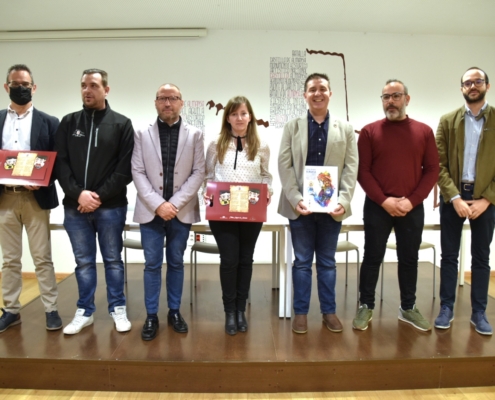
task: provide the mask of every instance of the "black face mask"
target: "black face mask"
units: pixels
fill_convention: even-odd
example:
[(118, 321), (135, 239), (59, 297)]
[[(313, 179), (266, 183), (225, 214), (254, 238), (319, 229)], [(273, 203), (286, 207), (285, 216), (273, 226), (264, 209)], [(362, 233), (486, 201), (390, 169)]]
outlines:
[(25, 105), (30, 102), (31, 102), (32, 98), (32, 89), (30, 88), (26, 88), (22, 86), (21, 86), (14, 88), (10, 88), (9, 96), (10, 98), (15, 104), (20, 105)]

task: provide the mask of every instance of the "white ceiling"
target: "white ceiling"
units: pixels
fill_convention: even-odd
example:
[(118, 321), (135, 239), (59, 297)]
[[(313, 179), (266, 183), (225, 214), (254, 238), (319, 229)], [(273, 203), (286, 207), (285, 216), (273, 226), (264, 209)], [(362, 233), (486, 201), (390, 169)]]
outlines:
[(181, 0), (0, 0), (2, 12), (0, 30), (44, 30), (142, 28), (206, 28), (210, 30), (289, 30), (381, 33), (428, 34), (468, 36), (495, 36), (495, 0)]

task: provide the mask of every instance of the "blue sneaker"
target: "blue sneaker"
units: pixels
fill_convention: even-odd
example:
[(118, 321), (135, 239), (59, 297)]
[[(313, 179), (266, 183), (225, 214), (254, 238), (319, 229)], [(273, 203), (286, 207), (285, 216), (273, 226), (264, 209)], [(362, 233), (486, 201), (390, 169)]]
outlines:
[(438, 316), (435, 320), (434, 324), (435, 328), (442, 329), (449, 329), (451, 325), (450, 324), (454, 319), (453, 309), (452, 311), (447, 305), (442, 305)]
[(471, 323), (475, 328), (475, 330), (479, 333), (483, 335), (492, 335), (493, 331), (492, 332), (492, 328), (487, 319), (484, 311), (481, 311), (477, 312), (473, 312), (471, 316)]
[(16, 314), (5, 311), (3, 308), (1, 309), (3, 313), (1, 317), (0, 318), (0, 333), (5, 331), (6, 330), (10, 327), (21, 323), (20, 314)]

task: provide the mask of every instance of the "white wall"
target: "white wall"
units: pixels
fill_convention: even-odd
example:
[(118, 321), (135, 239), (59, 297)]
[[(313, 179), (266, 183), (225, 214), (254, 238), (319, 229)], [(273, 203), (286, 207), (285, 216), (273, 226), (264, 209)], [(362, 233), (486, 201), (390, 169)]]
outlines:
[[(32, 69), (38, 88), (34, 101), (36, 107), (58, 117), (81, 108), (79, 81), (83, 69), (95, 67), (108, 71), (111, 90), (108, 99), (112, 108), (130, 117), (136, 127), (149, 124), (156, 118), (153, 101), (157, 87), (164, 82), (173, 82), (181, 88), (185, 100), (214, 101), (225, 105), (230, 97), (240, 94), (247, 96), (253, 105), (257, 118), (270, 120), (269, 73), (270, 57), (290, 57), (293, 50), (309, 49), (343, 53), (346, 61), (350, 121), (356, 129), (383, 116), (379, 95), (386, 79), (393, 78), (403, 79), (409, 89), (411, 100), (408, 110), (409, 117), (428, 123), (434, 131), (440, 116), (462, 105), (463, 100), (459, 87), (460, 76), (470, 66), (477, 65), (487, 70), (488, 74), (495, 74), (495, 53), (488, 51), (494, 42), (492, 37), (467, 37), (416, 35), (272, 31), (210, 31), (206, 38), (183, 40), (70, 41), (28, 43), (0, 43), (0, 73), (15, 63), (26, 63)], [(330, 112), (345, 119), (345, 110), (342, 63), (340, 58), (306, 54), (307, 72), (323, 71), (329, 74), (334, 94), (330, 104)], [(275, 197), (269, 208), (269, 215), (276, 214), (280, 186), (277, 170), (277, 158), (281, 129), (259, 127), (260, 134), (270, 145), (272, 152), (270, 165), (274, 178)], [(72, 272), (74, 267), (73, 256), (65, 232), (53, 232), (53, 249), (56, 272)], [(205, 107), (206, 144), (215, 137), (219, 129), (221, 116)], [(352, 206), (354, 214), (346, 223), (362, 223), (363, 191), (357, 187)], [(264, 233), (255, 255), (256, 261), (268, 262), (270, 258), (270, 235)], [(433, 210), (432, 196), (425, 201), (426, 223), (439, 223), (438, 210)], [(425, 232), (424, 240), (436, 242), (439, 250), (438, 232)], [(52, 212), (52, 222), (62, 222), (63, 210), (59, 207)], [(27, 249), (23, 259), (25, 272), (33, 270)], [(362, 233), (353, 233), (351, 239), (362, 246)], [(132, 183), (129, 187), (129, 201), (134, 204), (135, 190)], [(143, 260), (138, 252), (131, 254), (131, 260)], [(386, 259), (393, 260), (396, 255), (389, 251)], [(429, 254), (419, 255), (421, 259), (431, 259)], [(9, 101), (6, 95), (2, 98), (6, 107)], [(208, 261), (217, 259), (211, 256), (201, 260)]]

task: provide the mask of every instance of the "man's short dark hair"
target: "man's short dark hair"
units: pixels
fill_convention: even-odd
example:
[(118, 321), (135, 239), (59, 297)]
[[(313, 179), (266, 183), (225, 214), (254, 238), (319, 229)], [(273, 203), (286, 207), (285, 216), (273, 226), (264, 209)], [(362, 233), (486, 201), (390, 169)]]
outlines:
[(461, 77), (461, 87), (463, 83), (462, 79), (464, 75), (467, 72), (471, 70), (477, 70), (481, 71), (484, 75), (485, 79), (485, 83), (488, 84), (489, 84), (489, 80), (488, 76), (486, 72), (480, 68), (475, 66), (468, 68), (463, 74)]
[(92, 68), (93, 69), (88, 69), (84, 70), (82, 76), (86, 75), (99, 74), (101, 75), (103, 87), (107, 87), (108, 85), (108, 75), (106, 71), (100, 69)]
[(404, 89), (404, 94), (407, 95), (408, 95), (408, 89), (406, 85), (400, 80), (396, 79), (390, 79), (386, 81), (385, 86), (392, 83), (398, 83), (402, 85)]
[(34, 82), (32, 74), (30, 69), (24, 64), (15, 64), (9, 68), (7, 74), (6, 81), (7, 85), (9, 81), (8, 81), (10, 73), (13, 71), (24, 71), (28, 72), (31, 78), (31, 83), (34, 84)]
[(304, 92), (308, 91), (307, 90), (307, 85), (310, 80), (317, 79), (325, 79), (328, 83), (329, 89), (330, 91), (330, 80), (328, 76), (326, 74), (322, 73), (312, 73), (306, 78), (304, 86)]

